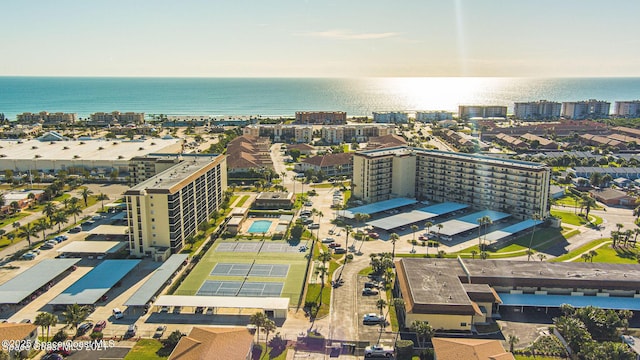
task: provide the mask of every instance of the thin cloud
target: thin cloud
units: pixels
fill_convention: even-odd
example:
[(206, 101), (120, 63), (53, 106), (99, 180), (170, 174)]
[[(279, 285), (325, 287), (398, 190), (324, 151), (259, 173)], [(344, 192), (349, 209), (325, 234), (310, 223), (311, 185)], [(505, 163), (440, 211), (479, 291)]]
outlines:
[(343, 30), (327, 30), (329, 31), (313, 32), (306, 33), (300, 34), (306, 36), (317, 37), (334, 39), (345, 40), (371, 40), (387, 38), (395, 37), (401, 34), (400, 33), (394, 32), (372, 33), (354, 33), (349, 31)]

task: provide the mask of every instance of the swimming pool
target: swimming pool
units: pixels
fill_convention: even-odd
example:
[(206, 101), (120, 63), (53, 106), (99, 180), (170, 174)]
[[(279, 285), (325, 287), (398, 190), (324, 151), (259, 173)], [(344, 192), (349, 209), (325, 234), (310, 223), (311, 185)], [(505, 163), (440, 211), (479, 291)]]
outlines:
[(252, 224), (248, 230), (249, 233), (263, 233), (268, 232), (269, 229), (272, 223), (272, 221), (266, 220), (257, 220), (252, 223)]

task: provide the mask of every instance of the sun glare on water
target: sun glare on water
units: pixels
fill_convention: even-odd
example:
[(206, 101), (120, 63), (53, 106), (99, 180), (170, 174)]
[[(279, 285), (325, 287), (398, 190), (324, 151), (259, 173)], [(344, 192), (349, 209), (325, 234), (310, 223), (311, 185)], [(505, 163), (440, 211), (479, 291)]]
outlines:
[(387, 91), (393, 94), (412, 108), (406, 110), (438, 110), (457, 111), (459, 105), (488, 105), (494, 97), (495, 92), (507, 85), (510, 80), (501, 78), (391, 78), (383, 79), (383, 85)]

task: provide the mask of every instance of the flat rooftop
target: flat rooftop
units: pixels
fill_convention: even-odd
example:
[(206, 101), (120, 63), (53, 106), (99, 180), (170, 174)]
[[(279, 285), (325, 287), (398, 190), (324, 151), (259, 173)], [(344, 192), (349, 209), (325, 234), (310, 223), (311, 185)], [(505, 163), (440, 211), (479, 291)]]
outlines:
[(559, 307), (563, 304), (569, 304), (574, 307), (578, 308), (590, 306), (596, 306), (604, 309), (625, 310), (640, 311), (640, 298), (624, 297), (588, 296), (553, 295), (518, 294), (498, 293), (503, 302), (502, 305), (507, 306), (524, 306), (547, 307)]
[(439, 229), (435, 227), (432, 227), (431, 232), (433, 233), (437, 233), (444, 236), (452, 236), (472, 230), (478, 228), (480, 224), (476, 224), (464, 221), (454, 219), (439, 223), (443, 227)]
[(490, 233), (485, 235), (485, 240), (492, 241), (497, 241), (522, 231), (526, 230), (543, 223), (543, 221), (539, 220), (528, 219), (517, 223), (503, 228)]
[(46, 259), (27, 269), (13, 278), (9, 280), (0, 286), (0, 303), (5, 304), (17, 304), (58, 276), (80, 261), (80, 259)]
[(438, 215), (442, 215), (461, 210), (465, 209), (470, 206), (466, 204), (457, 203), (453, 202), (445, 202), (443, 203), (435, 204), (419, 209), (421, 211)]
[(170, 191), (173, 187), (192, 175), (199, 170), (210, 164), (215, 160), (212, 159), (224, 155), (216, 155), (213, 154), (209, 155), (195, 156), (186, 158), (181, 162), (162, 172), (132, 187), (124, 193), (137, 193), (141, 191), (149, 189)]
[(153, 272), (151, 276), (124, 304), (126, 306), (143, 306), (147, 304), (175, 273), (188, 258), (188, 254), (173, 254), (157, 269)]
[(97, 266), (62, 292), (62, 293), (48, 303), (52, 305), (65, 305), (74, 304), (87, 305), (95, 303), (118, 282), (139, 264), (141, 260), (104, 260)]
[(414, 199), (408, 198), (395, 198), (386, 200), (374, 203), (356, 207), (350, 209), (339, 211), (338, 213), (340, 216), (352, 219), (354, 218), (355, 214), (359, 213), (368, 214), (373, 214), (402, 207), (404, 206), (416, 204), (418, 201)]
[(270, 310), (287, 310), (289, 306), (289, 297), (245, 297), (223, 296), (203, 296), (197, 295), (191, 296), (169, 295), (162, 295), (155, 301), (154, 306), (178, 306), (201, 307), (236, 308), (265, 309)]
[(81, 253), (102, 254), (115, 253), (119, 251), (123, 248), (127, 246), (127, 242), (111, 241), (74, 241), (57, 250), (58, 252), (63, 253)]
[[(127, 226), (121, 225), (122, 226), (116, 225), (100, 225), (86, 232), (86, 233), (90, 234), (105, 235), (125, 235), (127, 230)], [(126, 216), (125, 211), (114, 216), (109, 220), (117, 220), (120, 215), (123, 217)]]
[(473, 161), (484, 162), (497, 165), (506, 166), (513, 166), (527, 168), (532, 170), (545, 168), (547, 166), (540, 163), (518, 160), (505, 159), (494, 157), (490, 157), (482, 155), (443, 151), (418, 148), (403, 146), (395, 147), (360, 151), (356, 153), (372, 157), (392, 155), (398, 155), (421, 154), (458, 159), (462, 161)]
[(21, 160), (32, 160), (37, 158), (39, 162), (45, 160), (87, 160), (91, 159), (104, 161), (113, 160), (129, 160), (134, 157), (147, 155), (151, 153), (162, 152), (176, 152), (180, 150), (179, 146), (182, 140), (178, 139), (166, 139), (154, 138), (143, 140), (126, 141), (120, 140), (87, 140), (51, 141), (53, 142), (35, 140), (21, 141), (9, 140), (1, 142), (2, 148), (0, 152), (6, 159)]
[(403, 213), (390, 216), (368, 222), (365, 224), (378, 228), (386, 230), (390, 230), (396, 228), (419, 222), (438, 216), (434, 214), (428, 213), (418, 210), (414, 210), (407, 213)]

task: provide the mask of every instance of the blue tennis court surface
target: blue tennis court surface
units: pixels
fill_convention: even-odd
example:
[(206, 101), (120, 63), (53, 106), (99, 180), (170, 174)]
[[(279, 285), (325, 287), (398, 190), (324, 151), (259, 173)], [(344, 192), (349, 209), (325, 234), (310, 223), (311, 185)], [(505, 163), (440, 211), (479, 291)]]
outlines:
[(212, 275), (225, 276), (245, 276), (268, 277), (286, 277), (289, 269), (289, 265), (283, 264), (257, 264), (243, 263), (218, 263), (214, 268), (210, 274)]
[(234, 281), (226, 281), (206, 280), (196, 294), (196, 295), (201, 296), (245, 296), (268, 297), (278, 297), (281, 295), (284, 283), (280, 282), (248, 282)]
[(118, 282), (139, 264), (141, 260), (105, 260), (70, 286), (48, 304), (63, 304), (61, 305), (75, 304), (86, 305), (95, 303)]

